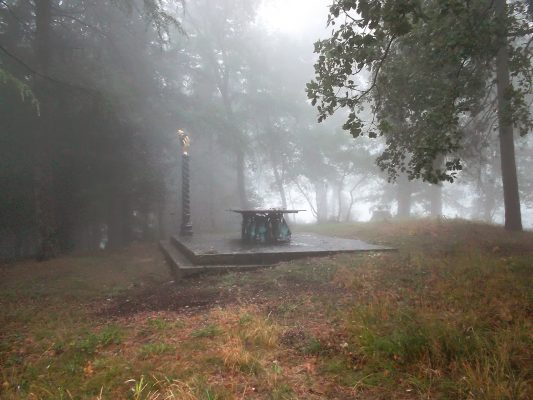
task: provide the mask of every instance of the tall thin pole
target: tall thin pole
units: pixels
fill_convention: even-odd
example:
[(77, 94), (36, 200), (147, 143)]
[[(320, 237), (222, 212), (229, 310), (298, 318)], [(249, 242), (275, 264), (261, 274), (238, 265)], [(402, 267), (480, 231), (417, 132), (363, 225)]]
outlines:
[(189, 157), (190, 140), (187, 134), (183, 130), (178, 130), (178, 135), (182, 148), (182, 214), (180, 232), (180, 236), (189, 236), (193, 235), (190, 207), (190, 180)]

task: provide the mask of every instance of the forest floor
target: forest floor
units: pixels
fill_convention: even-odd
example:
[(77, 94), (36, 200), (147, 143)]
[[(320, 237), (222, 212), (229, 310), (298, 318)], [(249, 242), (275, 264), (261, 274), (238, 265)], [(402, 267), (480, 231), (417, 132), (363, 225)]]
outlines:
[(5, 399), (467, 399), (533, 399), (533, 233), (508, 233), (498, 227), (456, 220), (450, 221), (421, 220), (410, 222), (344, 224), (308, 227), (318, 232), (398, 247), (398, 252), (339, 256), (295, 261), (260, 271), (201, 276), (174, 283), (157, 245), (138, 244), (119, 252), (70, 256), (42, 263), (30, 261), (0, 266), (0, 398)]

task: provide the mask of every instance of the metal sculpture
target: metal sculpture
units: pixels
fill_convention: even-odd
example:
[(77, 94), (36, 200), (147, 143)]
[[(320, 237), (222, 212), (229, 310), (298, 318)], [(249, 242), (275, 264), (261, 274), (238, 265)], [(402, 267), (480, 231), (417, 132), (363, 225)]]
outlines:
[(291, 236), (291, 232), (285, 219), (283, 214), (296, 213), (303, 210), (266, 209), (265, 209), (253, 209), (249, 210), (230, 210), (242, 215), (241, 236), (242, 241), (246, 243), (269, 244), (286, 243), (290, 242)]
[(180, 232), (180, 236), (189, 236), (193, 235), (190, 208), (190, 182), (189, 159), (190, 137), (181, 129), (177, 132), (182, 149), (182, 214)]

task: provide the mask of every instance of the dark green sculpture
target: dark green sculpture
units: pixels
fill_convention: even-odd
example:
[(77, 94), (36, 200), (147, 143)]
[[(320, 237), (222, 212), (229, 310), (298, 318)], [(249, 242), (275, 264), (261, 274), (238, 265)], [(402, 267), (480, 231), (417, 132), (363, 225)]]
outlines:
[(241, 237), (244, 243), (250, 243), (267, 244), (286, 243), (290, 242), (291, 236), (291, 232), (285, 219), (283, 214), (290, 213), (296, 213), (303, 210), (262, 209), (252, 210), (230, 210), (242, 215)]

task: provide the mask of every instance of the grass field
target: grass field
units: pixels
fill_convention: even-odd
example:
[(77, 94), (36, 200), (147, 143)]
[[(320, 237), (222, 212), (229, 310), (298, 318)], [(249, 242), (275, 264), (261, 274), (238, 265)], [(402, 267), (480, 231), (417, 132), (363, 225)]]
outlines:
[(302, 260), (255, 272), (207, 275), (174, 283), (156, 245), (136, 245), (120, 252), (70, 256), (43, 263), (30, 261), (0, 266), (0, 399), (414, 399), (533, 399), (533, 233), (508, 233), (497, 227), (460, 221), (422, 221), (305, 227), (321, 233), (357, 238), (397, 247), (399, 252)]

